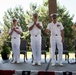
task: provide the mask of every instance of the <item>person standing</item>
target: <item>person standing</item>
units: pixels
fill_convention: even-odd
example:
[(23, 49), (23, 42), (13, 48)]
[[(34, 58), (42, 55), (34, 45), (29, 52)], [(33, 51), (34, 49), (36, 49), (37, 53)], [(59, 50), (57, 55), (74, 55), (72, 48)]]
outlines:
[(33, 65), (37, 65), (35, 64), (41, 65), (41, 38), (42, 40), (41, 36), (42, 24), (42, 22), (39, 22), (38, 19), (38, 14), (37, 13), (33, 13), (33, 22), (29, 24), (29, 28), (28, 26), (31, 36), (31, 46), (34, 60), (32, 64)]
[(50, 40), (51, 49), (52, 59), (52, 66), (55, 66), (56, 62), (55, 54), (56, 46), (57, 44), (58, 54), (59, 52), (58, 57), (58, 63), (61, 67), (62, 65), (63, 67), (62, 60), (63, 46), (64, 36), (64, 28), (62, 24), (62, 23), (57, 21), (58, 14), (57, 13), (53, 13), (52, 15), (51, 13), (52, 22), (48, 24), (47, 28), (46, 29), (46, 33), (50, 33), (49, 32), (51, 33)]
[(17, 19), (13, 19), (13, 28), (12, 26), (9, 30), (9, 34), (11, 37), (12, 50), (13, 56), (14, 59), (12, 63), (20, 63), (20, 35), (22, 34), (22, 30), (20, 26), (17, 25), (18, 22)]

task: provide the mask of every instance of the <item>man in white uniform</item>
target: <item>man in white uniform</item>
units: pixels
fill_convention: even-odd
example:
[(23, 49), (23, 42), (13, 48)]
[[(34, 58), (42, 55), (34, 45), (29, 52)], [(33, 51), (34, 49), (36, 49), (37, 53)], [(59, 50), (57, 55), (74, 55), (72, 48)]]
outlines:
[(58, 63), (61, 67), (62, 65), (63, 67), (62, 60), (63, 46), (64, 36), (64, 31), (63, 30), (64, 28), (61, 22), (58, 22), (57, 19), (58, 14), (55, 13), (51, 14), (52, 20), (52, 22), (48, 24), (46, 31), (48, 34), (50, 32), (51, 33), (50, 40), (51, 47), (52, 61), (52, 66), (55, 66), (56, 60), (55, 56), (56, 44), (57, 46), (59, 55), (58, 56)]
[(34, 59), (33, 63), (31, 64), (33, 65), (37, 65), (35, 64), (41, 65), (41, 38), (42, 40), (41, 35), (42, 23), (38, 21), (38, 17), (37, 13), (33, 13), (33, 19), (34, 21), (33, 22), (29, 24), (29, 29), (31, 36), (31, 46)]
[(17, 19), (13, 19), (13, 27), (10, 28), (9, 33), (9, 34), (11, 37), (12, 50), (13, 56), (14, 59), (12, 63), (19, 63), (20, 61), (20, 35), (22, 34), (22, 30), (20, 26), (17, 25), (18, 22)]

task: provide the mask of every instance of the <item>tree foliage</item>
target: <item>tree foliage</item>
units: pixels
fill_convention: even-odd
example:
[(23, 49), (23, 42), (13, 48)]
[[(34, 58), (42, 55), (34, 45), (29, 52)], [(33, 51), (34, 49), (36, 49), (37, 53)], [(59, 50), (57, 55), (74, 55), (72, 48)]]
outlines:
[(25, 20), (25, 15), (22, 7), (20, 5), (19, 7), (15, 7), (14, 9), (9, 8), (5, 13), (3, 19), (5, 27), (6, 25), (8, 29), (9, 28), (11, 27), (13, 18), (19, 19), (18, 20), (18, 25), (20, 25), (22, 27), (23, 31), (27, 31), (27, 28)]
[(3, 18), (4, 23), (3, 27), (4, 25), (3, 33), (1, 37), (1, 43), (2, 41), (1, 45), (2, 47), (3, 42), (6, 41), (10, 41), (10, 37), (8, 35), (9, 28), (12, 27), (13, 23), (12, 25), (12, 22), (15, 17), (18, 21), (18, 25), (21, 26), (21, 27), (23, 31), (24, 37), (23, 35), (24, 38), (29, 35), (26, 34), (28, 30), (25, 20), (25, 14), (22, 7), (20, 6), (17, 7), (13, 8), (14, 9), (11, 8), (7, 9), (7, 10), (4, 15)]
[[(57, 13), (59, 14), (58, 21), (62, 22), (62, 23), (64, 27), (64, 30), (65, 34), (64, 32), (65, 39), (67, 42), (69, 50), (73, 49), (72, 48), (72, 43), (73, 37), (72, 32), (72, 28), (71, 28), (73, 24), (72, 19), (73, 21), (73, 16), (71, 17), (69, 13), (69, 11), (67, 11), (67, 10), (63, 5), (63, 7), (59, 5), (61, 4), (58, 4), (57, 7)], [(30, 11), (27, 11), (26, 15), (27, 13), (28, 17), (29, 15), (28, 20), (31, 20), (27, 22), (30, 23), (28, 22), (32, 21), (32, 18), (29, 19), (29, 17), (33, 17), (32, 16), (31, 13), (35, 11), (36, 12), (38, 13), (39, 17), (39, 22), (40, 20), (43, 24), (43, 29), (45, 30), (49, 22), (49, 18), (48, 20), (49, 16), (48, 9), (48, 0), (43, 0), (43, 2), (42, 6), (37, 6), (36, 4), (32, 4), (31, 7)], [(50, 36), (48, 36), (44, 34), (43, 33), (42, 37), (45, 37), (46, 41), (49, 42), (49, 38), (48, 37)], [(36, 5), (36, 6), (35, 7), (35, 5)]]
[(64, 38), (67, 42), (69, 51), (70, 50), (72, 50), (72, 46), (73, 46), (72, 42), (73, 40), (73, 36), (72, 32), (73, 32), (72, 28), (73, 22), (72, 23), (73, 17), (74, 16), (71, 17), (69, 13), (69, 11), (67, 11), (65, 7), (60, 6), (60, 5), (59, 3), (57, 7), (57, 11), (59, 15), (58, 21), (59, 19), (60, 23), (61, 21), (64, 27)]
[[(44, 33), (47, 26), (49, 22), (49, 18), (48, 5), (48, 0), (43, 0), (43, 4), (38, 6), (36, 5), (38, 4), (35, 4), (31, 3), (30, 6), (30, 10), (29, 10), (24, 13), (23, 9), (19, 6), (20, 7), (14, 7), (16, 8), (12, 9), (11, 8), (6, 11), (3, 19), (4, 20), (4, 24), (7, 28), (8, 31), (9, 27), (11, 27), (12, 23), (12, 18), (17, 18), (19, 21), (18, 25), (19, 24), (22, 28), (22, 29), (24, 32), (24, 37), (27, 36), (26, 38), (29, 42), (31, 40), (29, 39), (30, 37), (29, 33), (28, 28), (27, 29), (29, 23), (32, 22), (33, 18), (32, 19), (32, 14), (33, 12), (37, 12), (39, 16), (38, 15), (39, 21), (41, 21), (43, 23), (43, 27), (44, 31), (42, 34), (42, 37), (46, 39), (46, 40), (49, 45), (49, 36), (48, 36)], [(72, 18), (69, 14), (69, 13), (65, 7), (61, 7), (59, 3), (57, 6), (57, 13), (59, 14), (58, 21), (62, 22), (62, 23), (64, 27), (65, 36), (65, 40), (67, 40), (69, 48), (70, 50), (72, 47), (72, 43), (73, 37), (72, 32), (72, 28), (71, 28), (73, 24), (72, 19), (73, 19), (73, 15)]]

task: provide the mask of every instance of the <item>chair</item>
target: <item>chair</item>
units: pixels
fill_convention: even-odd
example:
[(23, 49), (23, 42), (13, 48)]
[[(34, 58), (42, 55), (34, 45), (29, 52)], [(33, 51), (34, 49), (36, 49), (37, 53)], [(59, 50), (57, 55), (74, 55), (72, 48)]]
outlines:
[(21, 38), (20, 50), (20, 54), (23, 54), (24, 56), (24, 63), (25, 61), (25, 56), (27, 61), (27, 46), (28, 48), (27, 44), (28, 44), (26, 40), (22, 39)]
[[(65, 54), (65, 60), (67, 60), (68, 58), (68, 62), (69, 64), (69, 55), (68, 46), (66, 41), (64, 41), (63, 44), (63, 54)], [(56, 56), (56, 60), (57, 60), (57, 56), (58, 52), (57, 45), (56, 46), (56, 53), (55, 51)]]
[[(45, 64), (46, 62), (46, 51), (47, 53), (46, 47), (47, 47), (45, 39), (42, 39), (41, 51), (41, 54), (44, 54), (45, 58)], [(34, 59), (33, 58), (33, 54), (32, 57), (32, 63)]]
[(42, 39), (42, 43), (41, 50), (41, 54), (44, 54), (45, 56), (45, 63), (46, 61), (46, 51), (47, 53), (46, 47), (47, 47), (45, 39)]

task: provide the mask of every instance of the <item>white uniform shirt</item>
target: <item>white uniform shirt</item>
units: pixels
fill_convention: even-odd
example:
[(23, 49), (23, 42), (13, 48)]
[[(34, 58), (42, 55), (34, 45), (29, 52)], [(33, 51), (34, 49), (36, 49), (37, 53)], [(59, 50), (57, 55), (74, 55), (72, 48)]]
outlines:
[[(15, 38), (20, 38), (20, 34), (16, 33), (18, 32), (13, 31), (12, 35), (11, 33), (11, 38), (17, 37)], [(15, 30), (18, 30), (22, 32), (22, 28), (19, 26), (14, 27), (17, 29)], [(9, 34), (11, 31), (11, 27), (9, 30)]]
[(65, 29), (64, 28), (61, 22), (58, 22), (54, 24), (53, 22), (52, 22), (48, 24), (47, 29), (49, 29), (51, 31), (51, 35), (61, 35), (61, 30)]
[[(41, 29), (40, 29), (35, 25), (31, 31), (30, 29), (30, 34), (33, 35), (41, 35)], [(30, 27), (35, 23), (33, 22), (29, 24), (28, 29)], [(42, 26), (42, 22), (36, 22), (40, 24), (40, 26)]]

